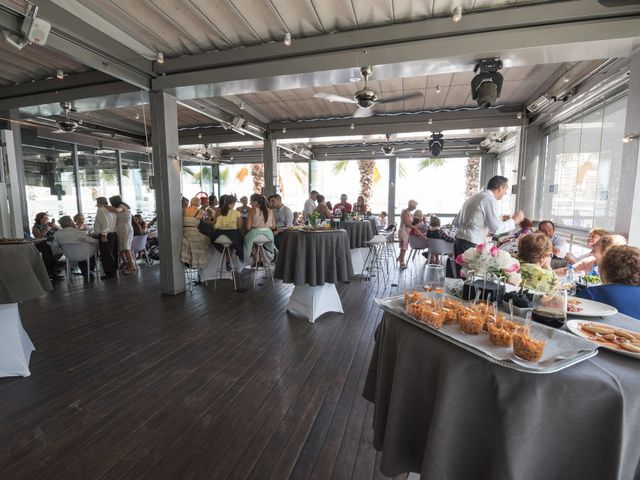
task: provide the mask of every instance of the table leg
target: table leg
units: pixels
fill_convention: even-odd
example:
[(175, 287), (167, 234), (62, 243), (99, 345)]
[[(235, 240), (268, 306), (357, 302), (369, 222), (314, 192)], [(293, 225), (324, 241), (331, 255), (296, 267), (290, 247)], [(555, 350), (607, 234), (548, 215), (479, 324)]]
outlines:
[(293, 291), (288, 305), (287, 310), (296, 312), (303, 315), (312, 323), (323, 314), (329, 312), (333, 312), (344, 313), (338, 293), (334, 284), (327, 283), (321, 286), (297, 285)]
[(350, 250), (354, 274), (354, 276), (362, 275), (362, 272), (364, 265), (365, 260), (369, 252), (369, 248), (367, 247), (365, 248), (356, 248)]
[(0, 377), (17, 376), (21, 376), (25, 377), (30, 376), (29, 364), (31, 353), (35, 349), (29, 337), (22, 326), (19, 313), (18, 306), (15, 302), (14, 304), (0, 304)]

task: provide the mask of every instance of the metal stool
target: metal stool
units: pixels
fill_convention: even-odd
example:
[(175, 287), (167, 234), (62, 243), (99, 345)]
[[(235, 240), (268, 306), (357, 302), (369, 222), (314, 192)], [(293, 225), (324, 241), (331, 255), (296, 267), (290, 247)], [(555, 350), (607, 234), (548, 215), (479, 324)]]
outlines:
[(223, 249), (219, 268), (218, 269), (218, 275), (215, 279), (214, 284), (214, 293), (217, 286), (218, 279), (222, 279), (223, 268), (226, 268), (225, 263), (225, 259), (228, 261), (231, 267), (231, 272), (234, 288), (234, 290), (237, 290), (236, 281), (236, 274), (238, 271), (233, 261), (231, 252), (230, 248), (233, 244), (232, 240), (225, 235), (220, 235), (213, 243), (223, 246)]
[[(199, 279), (199, 274), (203, 272), (201, 268), (194, 268), (184, 263), (185, 278), (185, 282), (188, 288), (191, 293), (193, 290), (193, 283), (197, 283)], [(206, 279), (205, 282), (206, 285)]]
[(370, 280), (372, 272), (381, 272), (386, 277), (388, 272), (385, 274), (385, 263), (388, 271), (388, 263), (384, 258), (384, 251), (386, 247), (387, 240), (384, 235), (376, 235), (370, 240), (366, 242), (369, 247), (369, 251), (365, 260), (361, 274), (363, 276), (368, 280)]
[(256, 248), (256, 253), (255, 264), (252, 268), (254, 271), (254, 288), (256, 287), (257, 277), (259, 270), (260, 270), (259, 263), (262, 262), (262, 268), (266, 278), (267, 271), (271, 278), (272, 282), (275, 287), (275, 284), (272, 269), (270, 263), (267, 258), (266, 253), (264, 246), (267, 242), (268, 244), (271, 240), (267, 236), (260, 234), (255, 237), (253, 243)]

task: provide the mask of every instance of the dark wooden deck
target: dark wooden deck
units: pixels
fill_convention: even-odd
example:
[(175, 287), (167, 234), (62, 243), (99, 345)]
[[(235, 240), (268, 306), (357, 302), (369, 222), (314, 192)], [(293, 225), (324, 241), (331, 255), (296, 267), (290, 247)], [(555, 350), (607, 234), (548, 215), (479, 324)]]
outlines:
[[(379, 456), (372, 446), (371, 414), (374, 407), (362, 398), (361, 392), (373, 344), (373, 332), (382, 315), (372, 299), (398, 292), (387, 283), (357, 281), (338, 287), (345, 310), (344, 315), (326, 314), (313, 324), (284, 311), (292, 286), (269, 282), (244, 294), (234, 293), (228, 281), (220, 283), (214, 296), (213, 285), (195, 287), (192, 293), (170, 297), (160, 295), (157, 268), (143, 268), (137, 276), (88, 284), (76, 277), (71, 287), (59, 283), (49, 297), (23, 304), (20, 308), (24, 326), (37, 348), (31, 359), (31, 378), (0, 378), (0, 478), (9, 480), (28, 479), (371, 479), (384, 478), (379, 471)], [(401, 284), (412, 275), (406, 270), (399, 279)]]

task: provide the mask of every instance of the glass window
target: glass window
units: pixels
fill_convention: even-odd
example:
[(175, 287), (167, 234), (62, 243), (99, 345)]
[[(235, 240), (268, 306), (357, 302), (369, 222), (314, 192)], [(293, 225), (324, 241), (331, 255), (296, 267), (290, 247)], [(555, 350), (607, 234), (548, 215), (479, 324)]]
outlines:
[(388, 210), (388, 194), (389, 164), (388, 159), (331, 161), (319, 161), (313, 162), (312, 187), (323, 195), (333, 204), (339, 203), (341, 194), (346, 194), (350, 203), (355, 203), (359, 195), (370, 192), (368, 202), (370, 210), (376, 213)]
[(245, 196), (249, 196), (257, 191), (260, 192), (264, 184), (262, 164), (232, 164), (226, 165), (220, 164), (220, 195), (233, 194), (238, 198)]
[(283, 199), (283, 203), (288, 206), (294, 211), (301, 211), (302, 207), (308, 196), (308, 162), (300, 163), (288, 162), (286, 163), (278, 163), (278, 190)]
[(80, 184), (80, 196), (82, 204), (82, 209), (88, 224), (92, 224), (97, 210), (96, 201), (98, 197), (108, 197), (120, 194), (118, 174), (118, 164), (115, 150), (98, 149), (98, 150), (82, 146), (78, 146), (78, 156)]
[(202, 175), (200, 162), (183, 161), (182, 163), (181, 176), (181, 185), (182, 195), (188, 199), (192, 198), (202, 191), (201, 177)]
[(64, 215), (75, 215), (78, 209), (76, 193), (74, 170), (71, 145), (48, 141), (25, 139), (23, 146), (23, 152), (28, 216), (32, 224), (38, 212), (48, 212), (50, 217), (57, 219)]
[(153, 174), (151, 159), (146, 155), (138, 153), (122, 151), (121, 155), (122, 167), (122, 192), (123, 200), (130, 205), (133, 211), (142, 215), (145, 220), (148, 221), (155, 217), (155, 192), (151, 188), (150, 179)]
[(622, 167), (622, 139), (624, 132), (627, 97), (608, 103), (603, 98), (600, 105), (574, 120), (560, 124), (551, 130), (546, 138), (545, 173), (542, 196), (541, 218), (550, 219), (558, 224), (587, 229), (597, 227), (608, 229), (614, 229), (617, 204), (617, 193)]
[[(462, 205), (466, 197), (467, 183), (467, 158), (435, 158), (419, 159), (403, 158), (398, 160), (398, 173), (396, 185), (396, 214), (399, 215), (402, 209), (406, 208), (408, 201), (412, 199), (418, 202), (418, 209), (425, 214), (429, 213), (438, 214), (444, 222), (450, 222)], [(477, 173), (477, 168), (469, 171)]]

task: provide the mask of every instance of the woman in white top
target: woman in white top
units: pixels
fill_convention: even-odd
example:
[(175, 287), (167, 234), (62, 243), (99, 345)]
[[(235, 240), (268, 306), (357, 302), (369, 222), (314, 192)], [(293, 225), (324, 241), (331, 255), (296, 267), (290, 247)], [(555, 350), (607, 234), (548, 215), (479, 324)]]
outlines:
[(247, 232), (245, 236), (245, 245), (246, 249), (251, 251), (251, 256), (254, 257), (254, 261), (263, 261), (263, 259), (255, 259), (257, 249), (254, 244), (256, 237), (260, 236), (264, 236), (270, 240), (263, 246), (268, 253), (274, 253), (274, 240), (273, 231), (276, 227), (275, 218), (272, 210), (267, 207), (266, 198), (262, 195), (254, 194), (250, 196), (251, 209), (247, 219)]
[(109, 198), (110, 206), (105, 206), (109, 210), (117, 213), (117, 219), (115, 228), (118, 242), (118, 248), (125, 261), (125, 268), (124, 273), (129, 274), (135, 272), (136, 270), (131, 250), (131, 244), (133, 237), (132, 216), (130, 207), (125, 203), (118, 194)]

